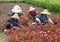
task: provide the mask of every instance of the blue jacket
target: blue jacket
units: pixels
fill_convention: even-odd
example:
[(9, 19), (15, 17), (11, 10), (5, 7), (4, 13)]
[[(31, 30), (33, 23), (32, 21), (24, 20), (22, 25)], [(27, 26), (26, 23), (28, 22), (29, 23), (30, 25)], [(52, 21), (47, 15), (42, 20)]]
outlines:
[(38, 18), (42, 21), (40, 22), (46, 22), (47, 19), (48, 21), (48, 17), (45, 15), (41, 14), (36, 17)]
[(14, 18), (9, 19), (7, 23), (9, 23), (6, 25), (10, 25), (6, 27), (8, 28), (13, 28), (14, 26), (18, 26), (18, 27), (22, 25), (21, 22), (18, 21), (13, 19)]

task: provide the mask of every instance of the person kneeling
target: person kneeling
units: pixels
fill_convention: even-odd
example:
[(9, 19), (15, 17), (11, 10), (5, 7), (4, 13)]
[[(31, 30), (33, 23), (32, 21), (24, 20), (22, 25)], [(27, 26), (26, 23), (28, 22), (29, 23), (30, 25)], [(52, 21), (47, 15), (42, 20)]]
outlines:
[(12, 29), (11, 28), (13, 29), (17, 27), (19, 27), (23, 24), (22, 23), (18, 21), (19, 17), (18, 14), (15, 13), (12, 17), (13, 18), (10, 18), (7, 22), (6, 29), (6, 30), (3, 30), (5, 31), (8, 29)]
[(50, 17), (47, 15), (51, 15), (48, 11), (46, 8), (43, 12), (40, 12), (42, 13), (37, 16), (36, 15), (36, 19), (35, 17), (37, 23), (41, 23), (41, 24), (45, 25), (49, 22), (53, 24), (54, 24)]

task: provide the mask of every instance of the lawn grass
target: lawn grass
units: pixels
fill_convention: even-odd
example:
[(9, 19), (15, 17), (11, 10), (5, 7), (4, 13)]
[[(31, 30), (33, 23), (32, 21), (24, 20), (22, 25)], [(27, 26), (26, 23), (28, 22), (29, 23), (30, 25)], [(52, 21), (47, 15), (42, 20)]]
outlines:
[(2, 34), (0, 32), (0, 39), (2, 39)]
[(16, 3), (19, 2), (17, 3), (24, 1), (22, 0), (0, 0), (0, 3)]
[(52, 12), (55, 12), (60, 13), (60, 0), (49, 0), (48, 2), (45, 0), (22, 0), (26, 3), (33, 4), (34, 5), (41, 8), (47, 9)]

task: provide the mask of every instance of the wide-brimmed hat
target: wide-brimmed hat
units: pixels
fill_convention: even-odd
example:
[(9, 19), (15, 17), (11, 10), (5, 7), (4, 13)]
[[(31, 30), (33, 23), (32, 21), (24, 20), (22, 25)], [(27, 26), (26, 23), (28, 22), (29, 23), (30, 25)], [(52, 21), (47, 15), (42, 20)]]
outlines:
[(22, 12), (21, 7), (18, 6), (20, 5), (15, 5), (11, 11), (14, 12), (18, 13)]
[(44, 9), (42, 13), (41, 11), (41, 14), (51, 15), (50, 11), (49, 13), (47, 9)]
[(18, 14), (15, 13), (11, 18), (19, 18)]
[(29, 11), (32, 11), (36, 9), (32, 7), (31, 7), (30, 6)]

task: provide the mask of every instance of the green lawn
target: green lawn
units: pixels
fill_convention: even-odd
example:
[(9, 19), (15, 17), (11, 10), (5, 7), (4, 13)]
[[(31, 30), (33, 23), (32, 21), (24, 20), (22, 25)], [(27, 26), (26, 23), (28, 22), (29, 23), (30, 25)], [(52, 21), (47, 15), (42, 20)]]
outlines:
[(0, 39), (2, 39), (2, 33), (0, 33)]
[(8, 36), (6, 34), (2, 33), (0, 33), (0, 42), (7, 42)]
[(1, 3), (5, 2), (3, 3), (7, 2), (5, 3), (12, 2), (20, 2), (24, 0), (0, 0), (0, 4)]
[[(48, 3), (56, 4), (60, 4), (60, 0), (47, 0), (50, 2)], [(33, 0), (36, 1), (46, 2), (46, 0)]]
[(0, 34), (0, 40), (4, 38), (6, 35), (7, 34), (1, 33)]
[(38, 7), (42, 8), (46, 9), (45, 8), (52, 12), (55, 12), (60, 13), (60, 0), (49, 0), (47, 3), (46, 0), (22, 0), (26, 3), (32, 4)]

